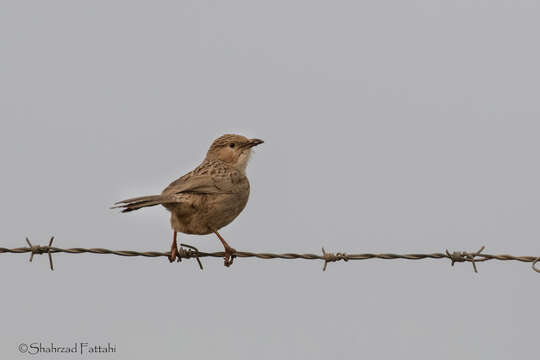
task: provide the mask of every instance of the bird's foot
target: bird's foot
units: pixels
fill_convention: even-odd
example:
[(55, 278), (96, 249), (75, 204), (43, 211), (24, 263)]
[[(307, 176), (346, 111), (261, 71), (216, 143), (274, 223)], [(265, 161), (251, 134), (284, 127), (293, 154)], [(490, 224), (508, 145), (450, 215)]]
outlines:
[(230, 267), (232, 264), (234, 260), (236, 251), (234, 248), (229, 247), (225, 247), (224, 260), (224, 264), (226, 267)]

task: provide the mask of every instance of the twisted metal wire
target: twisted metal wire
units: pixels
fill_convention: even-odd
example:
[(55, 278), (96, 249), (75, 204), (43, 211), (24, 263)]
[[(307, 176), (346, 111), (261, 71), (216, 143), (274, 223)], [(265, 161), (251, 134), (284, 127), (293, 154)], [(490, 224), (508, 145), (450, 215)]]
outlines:
[[(448, 249), (443, 253), (415, 254), (372, 253), (350, 254), (339, 252), (335, 253), (327, 252), (322, 247), (322, 254), (296, 253), (258, 253), (234, 250), (232, 256), (239, 258), (278, 259), (292, 260), (293, 259), (320, 260), (324, 261), (323, 271), (325, 271), (328, 263), (337, 261), (362, 260), (374, 259), (393, 260), (397, 259), (410, 260), (437, 259), (450, 259), (452, 267), (457, 262), (471, 262), (475, 272), (478, 272), (476, 263), (490, 260), (526, 262), (531, 264), (533, 270), (540, 273), (540, 269), (535, 266), (540, 259), (538, 256), (516, 256), (505, 254), (494, 255), (482, 253), (485, 248), (483, 245), (477, 252), (455, 251), (451, 253)], [(32, 245), (27, 237), (28, 247), (22, 247), (9, 249), (0, 247), (0, 253), (31, 253), (29, 261), (32, 261), (35, 254), (48, 254), (51, 271), (54, 270), (52, 254), (57, 253), (79, 254), (83, 253), (100, 254), (108, 254), (131, 257), (139, 256), (148, 257), (170, 257), (171, 252), (147, 251), (143, 252), (128, 250), (113, 250), (101, 248), (72, 248), (64, 249), (51, 246), (55, 237), (51, 237), (48, 246)], [(203, 267), (200, 258), (206, 257), (221, 258), (225, 257), (225, 252), (203, 252), (188, 244), (181, 244), (177, 260), (195, 258), (202, 271)]]

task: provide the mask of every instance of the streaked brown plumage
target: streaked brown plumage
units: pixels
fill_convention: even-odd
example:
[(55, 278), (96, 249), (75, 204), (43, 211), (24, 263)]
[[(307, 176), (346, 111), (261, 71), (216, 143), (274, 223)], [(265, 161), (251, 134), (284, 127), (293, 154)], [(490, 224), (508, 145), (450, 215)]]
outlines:
[(173, 240), (170, 261), (174, 261), (178, 253), (176, 236), (178, 232), (201, 235), (215, 233), (223, 244), (225, 251), (225, 265), (229, 266), (232, 262), (231, 255), (233, 251), (217, 231), (232, 222), (246, 206), (250, 190), (250, 184), (245, 173), (247, 164), (251, 154), (251, 148), (262, 143), (261, 139), (249, 139), (240, 135), (227, 134), (220, 137), (213, 142), (203, 162), (195, 169), (171, 183), (160, 195), (156, 195), (133, 198), (117, 202), (113, 208), (122, 208), (122, 212), (128, 212), (149, 206), (162, 205), (171, 212), (171, 223), (173, 230)]

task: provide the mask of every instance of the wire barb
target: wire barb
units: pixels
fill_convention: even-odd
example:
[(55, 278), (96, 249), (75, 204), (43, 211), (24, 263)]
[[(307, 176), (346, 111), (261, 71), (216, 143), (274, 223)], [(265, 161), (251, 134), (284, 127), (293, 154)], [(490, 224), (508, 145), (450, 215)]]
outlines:
[(323, 271), (326, 271), (327, 265), (330, 262), (334, 262), (338, 261), (343, 260), (347, 262), (349, 259), (346, 253), (334, 253), (336, 254), (329, 252), (327, 253), (324, 248), (325, 247), (322, 247), (322, 251), (324, 260), (325, 260), (323, 268)]
[[(477, 252), (471, 253), (463, 251), (455, 251), (451, 254), (447, 248), (446, 251), (447, 257), (451, 260), (451, 264), (453, 267), (456, 262), (471, 262), (475, 273), (479, 273), (478, 272), (476, 265), (476, 261), (480, 261), (474, 257), (481, 256), (481, 252), (485, 249), (485, 246), (482, 246)], [(484, 260), (479, 260), (481, 261), (485, 261), (486, 259), (485, 257)]]
[(31, 254), (28, 262), (32, 262), (33, 258), (35, 254), (42, 254), (46, 253), (48, 254), (49, 262), (51, 270), (54, 270), (53, 261), (52, 259), (51, 248), (54, 238), (54, 236), (52, 236), (49, 242), (49, 246), (41, 246), (37, 245), (37, 246), (32, 245), (28, 237), (26, 237), (26, 242), (28, 243)]
[[(201, 270), (203, 270), (203, 266), (200, 260), (199, 255), (199, 250), (195, 247), (187, 244), (182, 243), (181, 242), (178, 256), (180, 262), (182, 258), (186, 258), (187, 259), (195, 257)], [(188, 250), (184, 249), (184, 247), (188, 247)]]

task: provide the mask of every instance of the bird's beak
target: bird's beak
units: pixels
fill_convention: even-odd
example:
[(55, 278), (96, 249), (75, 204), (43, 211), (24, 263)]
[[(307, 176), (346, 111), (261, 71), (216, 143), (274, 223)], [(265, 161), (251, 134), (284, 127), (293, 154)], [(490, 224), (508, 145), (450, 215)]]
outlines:
[(252, 139), (250, 139), (244, 146), (247, 148), (251, 148), (258, 145), (263, 143), (264, 141), (260, 139), (254, 138)]

